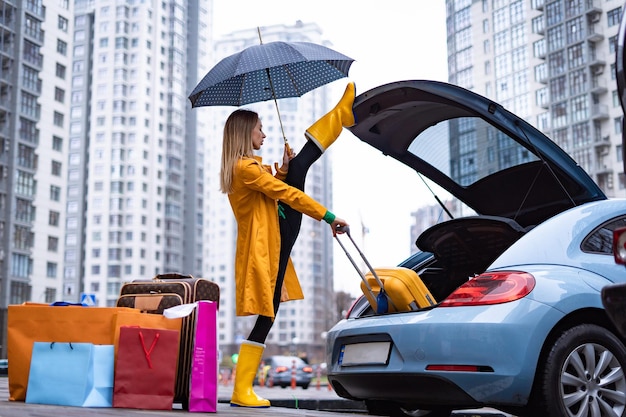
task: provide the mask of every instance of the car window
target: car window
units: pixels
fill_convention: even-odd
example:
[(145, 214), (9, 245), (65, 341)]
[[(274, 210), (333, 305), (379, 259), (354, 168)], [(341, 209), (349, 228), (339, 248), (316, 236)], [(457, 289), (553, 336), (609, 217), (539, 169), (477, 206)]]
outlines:
[(604, 223), (597, 228), (584, 239), (581, 245), (581, 249), (585, 252), (591, 253), (604, 254), (613, 256), (612, 244), (613, 242), (613, 230), (617, 228), (626, 226), (626, 216), (623, 216)]
[(441, 122), (423, 131), (409, 146), (409, 152), (426, 161), (456, 182), (463, 186), (468, 186), (497, 171), (539, 160), (534, 154), (514, 140), (479, 117), (460, 117)]

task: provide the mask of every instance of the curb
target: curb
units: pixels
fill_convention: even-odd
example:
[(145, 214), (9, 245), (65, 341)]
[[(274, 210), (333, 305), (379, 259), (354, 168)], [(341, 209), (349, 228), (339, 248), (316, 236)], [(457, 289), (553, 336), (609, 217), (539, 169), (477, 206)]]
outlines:
[[(335, 411), (359, 413), (368, 412), (363, 402), (344, 399), (305, 399), (287, 398), (275, 399), (269, 398), (272, 407), (278, 407), (294, 409), (299, 409), (321, 411)], [(230, 403), (230, 398), (219, 398), (218, 403)]]

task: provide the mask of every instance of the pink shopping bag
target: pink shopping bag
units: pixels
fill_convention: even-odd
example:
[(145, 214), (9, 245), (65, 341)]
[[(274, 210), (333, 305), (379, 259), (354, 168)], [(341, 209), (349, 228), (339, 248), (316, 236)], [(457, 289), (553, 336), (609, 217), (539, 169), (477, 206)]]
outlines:
[(190, 412), (217, 412), (218, 374), (217, 318), (217, 304), (210, 301), (198, 301), (197, 310), (195, 336), (190, 382), (189, 409)]

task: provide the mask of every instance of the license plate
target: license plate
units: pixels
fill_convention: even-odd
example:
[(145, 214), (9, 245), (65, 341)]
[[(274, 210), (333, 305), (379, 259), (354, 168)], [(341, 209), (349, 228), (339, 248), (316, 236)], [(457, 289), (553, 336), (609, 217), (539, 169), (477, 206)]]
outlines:
[(343, 345), (340, 354), (338, 363), (342, 366), (367, 365), (386, 365), (388, 362), (391, 342), (387, 341), (382, 342), (376, 342), (360, 343)]

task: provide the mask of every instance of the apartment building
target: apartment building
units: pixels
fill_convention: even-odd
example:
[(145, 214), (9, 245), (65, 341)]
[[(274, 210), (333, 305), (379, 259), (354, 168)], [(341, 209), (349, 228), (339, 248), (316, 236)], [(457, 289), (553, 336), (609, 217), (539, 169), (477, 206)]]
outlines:
[(69, 142), (66, 233), (63, 276), (66, 294), (89, 294), (99, 306), (114, 306), (124, 282), (139, 278), (146, 279), (165, 272), (178, 272), (202, 276), (203, 229), (204, 147), (195, 134), (197, 121), (187, 100), (189, 84), (204, 67), (198, 62), (210, 39), (206, 22), (210, 21), (209, 0), (152, 2), (129, 0), (76, 0), (72, 46), (72, 86), (69, 116)]
[(71, 43), (73, 30), (73, 3), (69, 0), (61, 0), (47, 3), (41, 0), (0, 0), (0, 7), (0, 346), (0, 357), (6, 357), (6, 306), (27, 301), (52, 302), (63, 296), (63, 269), (66, 175), (69, 117), (67, 104), (70, 98)]
[[(623, 170), (621, 136), (623, 115), (617, 92), (615, 76), (615, 51), (623, 3), (618, 0), (513, 0), (446, 0), (449, 81), (497, 101), (538, 128), (565, 150), (592, 176), (608, 197), (624, 197), (626, 186)], [(415, 239), (426, 228), (442, 220), (443, 211), (437, 206), (421, 209), (412, 214), (415, 219), (409, 244), (413, 252)], [(478, 149), (457, 144), (452, 149), (464, 149), (455, 156), (465, 164), (465, 175), (473, 175), (479, 167), (471, 166)]]
[(623, 115), (617, 95), (615, 77), (615, 51), (623, 2), (616, 0), (517, 0), (475, 1), (447, 0), (449, 75), (450, 82), (466, 87), (495, 100), (533, 124), (564, 149), (591, 175), (609, 197), (624, 197), (626, 184), (622, 170), (621, 129)]

